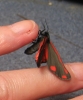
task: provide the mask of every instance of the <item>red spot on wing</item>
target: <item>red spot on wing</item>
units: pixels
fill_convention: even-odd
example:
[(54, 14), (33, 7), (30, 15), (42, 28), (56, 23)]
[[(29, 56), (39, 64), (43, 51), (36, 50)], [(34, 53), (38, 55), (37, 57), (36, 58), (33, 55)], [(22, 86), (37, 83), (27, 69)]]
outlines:
[(35, 56), (35, 60), (38, 61), (39, 53), (38, 51)]
[(56, 66), (50, 66), (51, 71), (57, 72), (56, 71)]
[(66, 75), (62, 75), (63, 80), (64, 79), (67, 79), (67, 76)]

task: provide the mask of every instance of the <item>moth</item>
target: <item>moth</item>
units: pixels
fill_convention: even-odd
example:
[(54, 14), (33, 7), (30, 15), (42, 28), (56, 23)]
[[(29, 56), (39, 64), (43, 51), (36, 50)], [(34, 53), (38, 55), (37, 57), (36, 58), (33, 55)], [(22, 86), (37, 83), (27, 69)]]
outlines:
[(45, 28), (44, 26), (44, 30), (39, 30), (39, 33), (37, 34), (39, 34), (37, 38), (37, 39), (32, 42), (33, 44), (29, 47), (26, 49), (24, 53), (28, 55), (30, 55), (36, 52), (35, 59), (35, 60), (37, 64), (38, 69), (40, 67), (42, 63), (47, 63), (47, 65), (50, 71), (58, 77), (59, 79), (64, 80), (70, 80), (71, 78), (71, 76), (67, 69), (65, 67), (59, 54), (57, 50), (53, 44), (50, 40), (50, 36), (49, 33)]
[[(47, 27), (47, 31), (46, 29), (44, 23), (43, 25), (44, 29), (43, 30), (39, 30), (37, 39), (35, 40), (33, 40), (32, 45), (26, 49), (24, 53), (28, 55), (30, 55), (36, 52), (35, 59), (35, 60), (37, 64), (38, 69), (40, 67), (42, 63), (47, 63), (49, 70), (59, 78), (59, 79), (64, 80), (70, 80), (71, 78), (71, 76), (67, 69), (65, 67), (59, 54), (57, 50), (53, 44), (50, 40), (50, 36), (48, 30), (48, 25)], [(56, 35), (57, 37), (63, 39), (61, 40), (67, 41), (67, 42), (72, 44), (73, 45), (78, 46), (76, 47), (81, 47), (71, 42), (66, 40), (61, 37)], [(18, 16), (26, 20), (29, 20), (23, 16), (22, 16), (19, 14), (17, 14)], [(46, 24), (47, 26), (47, 23)]]

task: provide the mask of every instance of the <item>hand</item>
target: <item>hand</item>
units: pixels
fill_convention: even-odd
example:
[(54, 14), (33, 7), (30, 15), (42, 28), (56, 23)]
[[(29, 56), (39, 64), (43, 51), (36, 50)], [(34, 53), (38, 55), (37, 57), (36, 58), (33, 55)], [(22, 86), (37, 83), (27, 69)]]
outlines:
[[(60, 94), (62, 94), (78, 90), (83, 88), (83, 63), (67, 63), (69, 64), (65, 64), (65, 66), (69, 71), (72, 77), (70, 81), (63, 81), (57, 78), (56, 76), (49, 72), (48, 68), (47, 67), (35, 68), (26, 69), (22, 70), (6, 71), (0, 72), (0, 100), (34, 100), (45, 97)], [(39, 30), (37, 25), (34, 21), (28, 20), (24, 21), (22, 21), (14, 24), (12, 25), (4, 26), (0, 27), (0, 55), (6, 54), (14, 51), (29, 43), (34, 39), (36, 38), (38, 34), (38, 30)], [(80, 96), (78, 97), (70, 100), (82, 100), (83, 98), (83, 96)]]

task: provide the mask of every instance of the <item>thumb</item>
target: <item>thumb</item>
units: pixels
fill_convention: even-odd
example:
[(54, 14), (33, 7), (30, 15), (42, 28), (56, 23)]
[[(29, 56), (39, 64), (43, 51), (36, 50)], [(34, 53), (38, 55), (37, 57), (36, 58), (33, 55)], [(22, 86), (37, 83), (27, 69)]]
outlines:
[(22, 21), (15, 23), (11, 25), (5, 26), (1, 26), (0, 29), (0, 55), (1, 55), (12, 52), (13, 51), (20, 48), (25, 45), (29, 43), (35, 39), (37, 37), (38, 33), (38, 27), (36, 23), (34, 21), (30, 20), (25, 20), (23, 21)]

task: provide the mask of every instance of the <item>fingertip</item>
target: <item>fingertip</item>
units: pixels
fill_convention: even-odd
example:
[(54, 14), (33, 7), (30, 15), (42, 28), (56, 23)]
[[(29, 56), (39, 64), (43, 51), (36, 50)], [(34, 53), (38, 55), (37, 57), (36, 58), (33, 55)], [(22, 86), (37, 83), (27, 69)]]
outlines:
[(5, 26), (0, 27), (0, 33), (1, 31), (0, 38), (0, 47), (1, 47), (0, 51), (0, 55), (4, 54), (9, 53), (16, 50), (29, 43), (36, 39), (36, 38), (38, 34), (39, 28), (37, 24), (32, 20), (26, 20), (18, 22), (17, 22), (11, 25)]
[(36, 31), (40, 30), (38, 29), (38, 25), (32, 20), (22, 20), (24, 21), (17, 22), (11, 25), (9, 25), (9, 28), (16, 34), (21, 35), (25, 33), (29, 34), (30, 33), (34, 30), (38, 30)]
[(83, 81), (83, 63), (77, 62), (75, 63), (70, 63), (67, 65), (71, 68), (70, 69), (74, 75), (75, 78), (80, 81)]

